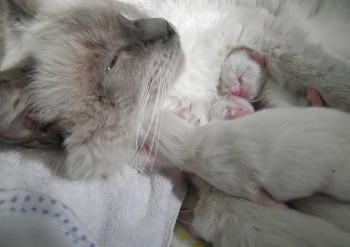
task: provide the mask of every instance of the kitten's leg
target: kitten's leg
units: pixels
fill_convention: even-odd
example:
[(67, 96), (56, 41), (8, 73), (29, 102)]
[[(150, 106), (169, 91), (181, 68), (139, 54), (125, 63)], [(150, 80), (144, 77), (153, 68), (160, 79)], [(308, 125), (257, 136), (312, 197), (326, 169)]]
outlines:
[(213, 191), (208, 193), (200, 195), (200, 199), (195, 210), (194, 218), (192, 226), (197, 233), (208, 242), (213, 242), (214, 247), (228, 247), (233, 246), (256, 247), (278, 247), (282, 246), (297, 247), (326, 247), (330, 246), (339, 247), (348, 246), (350, 239), (350, 235), (337, 228), (333, 225), (316, 217), (305, 215), (292, 210), (286, 210), (274, 208), (263, 207), (238, 198), (229, 197), (218, 191)]
[(347, 232), (350, 232), (350, 224), (349, 220), (350, 216), (350, 203), (344, 202), (339, 201), (331, 197), (324, 195), (320, 194), (316, 194), (307, 198), (303, 198), (293, 201), (289, 202), (288, 205), (292, 208), (300, 212), (307, 214), (316, 216), (321, 218), (327, 221), (332, 223), (341, 229)]

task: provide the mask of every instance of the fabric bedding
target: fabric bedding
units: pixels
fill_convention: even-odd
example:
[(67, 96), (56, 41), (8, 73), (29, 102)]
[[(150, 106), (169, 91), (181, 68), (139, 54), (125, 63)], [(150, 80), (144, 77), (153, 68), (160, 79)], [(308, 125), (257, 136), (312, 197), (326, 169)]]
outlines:
[(90, 247), (101, 246), (109, 247), (120, 246), (147, 246), (151, 247), (160, 246), (169, 246), (172, 239), (174, 226), (184, 197), (186, 193), (186, 187), (179, 173), (173, 172), (167, 174), (154, 171), (149, 174), (140, 173), (136, 169), (128, 168), (121, 174), (117, 174), (111, 177), (88, 181), (69, 181), (54, 175), (47, 166), (41, 154), (34, 150), (13, 149), (1, 148), (0, 153), (0, 242), (2, 247), (25, 246), (45, 247), (50, 246), (86, 246)]

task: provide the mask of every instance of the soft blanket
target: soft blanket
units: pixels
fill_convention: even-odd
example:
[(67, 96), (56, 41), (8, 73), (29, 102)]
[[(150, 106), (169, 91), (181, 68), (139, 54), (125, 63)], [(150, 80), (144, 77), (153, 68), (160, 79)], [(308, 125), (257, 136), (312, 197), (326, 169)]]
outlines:
[(111, 247), (116, 246), (169, 246), (171, 241), (175, 223), (186, 189), (180, 176), (175, 172), (159, 173), (155, 171), (145, 174), (129, 167), (122, 173), (90, 181), (70, 181), (56, 176), (46, 164), (45, 159), (35, 150), (9, 149), (3, 148), (0, 152), (0, 246), (5, 247), (29, 246), (41, 247), (86, 246), (90, 247), (99, 246)]

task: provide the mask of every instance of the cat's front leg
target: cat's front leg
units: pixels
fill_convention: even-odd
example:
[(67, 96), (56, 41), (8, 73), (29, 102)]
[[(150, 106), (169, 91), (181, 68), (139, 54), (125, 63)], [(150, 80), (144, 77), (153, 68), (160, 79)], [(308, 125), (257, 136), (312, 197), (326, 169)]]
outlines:
[(350, 101), (349, 97), (350, 93), (350, 64), (334, 56), (320, 47), (315, 45), (314, 47), (309, 47), (302, 49), (292, 49), (268, 51), (266, 56), (267, 64), (270, 73), (281, 86), (285, 87), (285, 90), (290, 90), (294, 92), (306, 92), (310, 88), (316, 90), (321, 96), (327, 106), (350, 111)]
[[(350, 111), (350, 63), (329, 51), (322, 46), (322, 41), (317, 42), (313, 41), (307, 32), (295, 25), (292, 25), (291, 20), (286, 20), (282, 18), (267, 20), (268, 24), (263, 29), (258, 29), (254, 26), (247, 26), (239, 41), (246, 44), (253, 49), (261, 53), (265, 58), (268, 71), (273, 80), (269, 80), (269, 83), (275, 83), (279, 86), (281, 90), (293, 95), (299, 99), (302, 98), (307, 100), (307, 90), (311, 88), (318, 92), (326, 105), (330, 107)], [(284, 25), (278, 25), (279, 22), (284, 23)]]

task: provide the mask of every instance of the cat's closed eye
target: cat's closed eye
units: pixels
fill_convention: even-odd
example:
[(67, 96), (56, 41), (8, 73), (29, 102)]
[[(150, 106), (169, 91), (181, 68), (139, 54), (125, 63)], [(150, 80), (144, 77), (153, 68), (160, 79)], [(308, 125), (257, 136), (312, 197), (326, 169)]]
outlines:
[(116, 57), (115, 55), (109, 64), (107, 68), (107, 72), (111, 71), (115, 65), (117, 61), (117, 55)]

